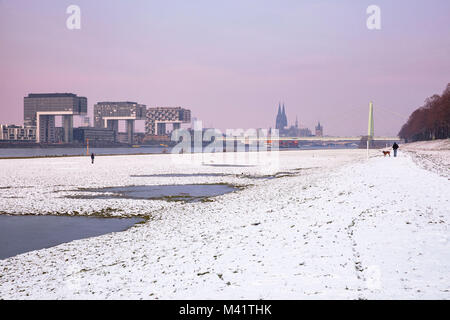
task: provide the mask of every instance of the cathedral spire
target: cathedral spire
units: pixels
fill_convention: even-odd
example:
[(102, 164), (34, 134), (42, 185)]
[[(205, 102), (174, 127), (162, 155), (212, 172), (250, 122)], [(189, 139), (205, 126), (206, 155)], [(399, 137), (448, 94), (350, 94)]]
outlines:
[(282, 126), (285, 127), (288, 125), (287, 120), (287, 118), (285, 110), (285, 105), (283, 101), (282, 114)]
[(281, 129), (282, 127), (282, 117), (281, 106), (281, 102), (279, 102), (278, 111), (278, 113), (276, 119), (276, 123), (275, 128), (277, 129)]

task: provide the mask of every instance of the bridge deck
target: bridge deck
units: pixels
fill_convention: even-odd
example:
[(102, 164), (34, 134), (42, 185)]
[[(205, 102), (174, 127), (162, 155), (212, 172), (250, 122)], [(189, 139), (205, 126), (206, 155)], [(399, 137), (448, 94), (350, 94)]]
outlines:
[[(274, 141), (280, 140), (285, 141), (359, 141), (363, 138), (361, 137), (285, 137), (269, 138), (271, 137), (265, 138), (237, 137), (238, 140), (255, 141), (265, 141), (269, 140)], [(373, 141), (397, 141), (402, 140), (398, 137), (373, 137)], [(223, 138), (220, 140), (233, 140), (237, 138)]]

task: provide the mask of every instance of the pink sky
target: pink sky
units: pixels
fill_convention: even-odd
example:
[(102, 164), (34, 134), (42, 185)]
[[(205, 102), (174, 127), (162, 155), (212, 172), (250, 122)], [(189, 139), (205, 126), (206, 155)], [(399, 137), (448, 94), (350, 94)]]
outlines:
[[(328, 135), (361, 135), (367, 132), (368, 102), (373, 99), (375, 106), (375, 135), (396, 135), (407, 116), (429, 96), (442, 91), (450, 80), (450, 1), (349, 1), (314, 0), (304, 1), (180, 1), (85, 1), (49, 1), (0, 0), (0, 69), (2, 76), (0, 91), (0, 123), (23, 124), (23, 97), (32, 92), (71, 92), (87, 97), (90, 110), (97, 101), (112, 100), (131, 100), (150, 106), (180, 106), (190, 108), (194, 116), (202, 120), (205, 126), (221, 128), (266, 128), (274, 126), (278, 102), (285, 101), (289, 123), (293, 124), (297, 115), (301, 125), (312, 129), (319, 119)], [(71, 4), (79, 4), (82, 14), (82, 30), (67, 30), (65, 9)], [(372, 3), (381, 7), (382, 30), (372, 32), (366, 28), (366, 9)]]

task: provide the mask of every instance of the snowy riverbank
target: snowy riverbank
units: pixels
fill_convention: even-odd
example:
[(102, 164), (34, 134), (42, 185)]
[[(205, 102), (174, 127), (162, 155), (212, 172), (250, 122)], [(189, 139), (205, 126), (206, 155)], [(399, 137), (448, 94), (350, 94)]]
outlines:
[[(398, 158), (383, 158), (378, 151), (372, 151), (368, 161), (364, 150), (329, 150), (280, 152), (279, 168), (215, 166), (198, 164), (173, 165), (168, 155), (98, 157), (93, 167), (87, 158), (1, 160), (0, 186), (1, 204), (0, 211), (13, 214), (42, 214), (55, 213), (110, 215), (142, 215), (152, 217), (149, 221), (122, 232), (72, 242), (47, 249), (23, 254), (0, 262), (0, 298), (60, 299), (83, 298), (201, 299), (258, 298), (273, 299), (443, 298), (450, 298), (449, 181), (446, 175), (450, 169), (443, 164), (430, 171), (419, 166), (412, 149), (405, 153), (401, 147)], [(70, 199), (64, 197), (80, 188), (134, 185), (186, 184), (191, 183), (225, 183), (246, 187), (242, 190), (216, 197), (206, 202), (191, 203), (128, 199)], [(206, 173), (202, 176), (161, 177), (169, 173)], [(439, 150), (443, 158), (450, 156), (449, 150)]]

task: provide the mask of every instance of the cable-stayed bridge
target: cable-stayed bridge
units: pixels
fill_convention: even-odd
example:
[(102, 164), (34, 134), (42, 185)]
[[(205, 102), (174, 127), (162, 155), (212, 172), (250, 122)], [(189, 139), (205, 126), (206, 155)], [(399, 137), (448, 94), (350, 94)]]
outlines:
[[(225, 142), (233, 140), (245, 144), (265, 143), (274, 145), (277, 144), (280, 146), (292, 146), (299, 145), (297, 146), (318, 145), (345, 145), (358, 144), (359, 147), (383, 147), (389, 144), (392, 144), (401, 140), (398, 136), (375, 136), (374, 121), (374, 107), (372, 101), (369, 104), (368, 129), (367, 135), (355, 136), (316, 136), (294, 137), (273, 135), (269, 134), (267, 137), (259, 135), (249, 136), (244, 135), (242, 136), (224, 137), (221, 139)], [(381, 107), (382, 110), (399, 117), (401, 116)]]

